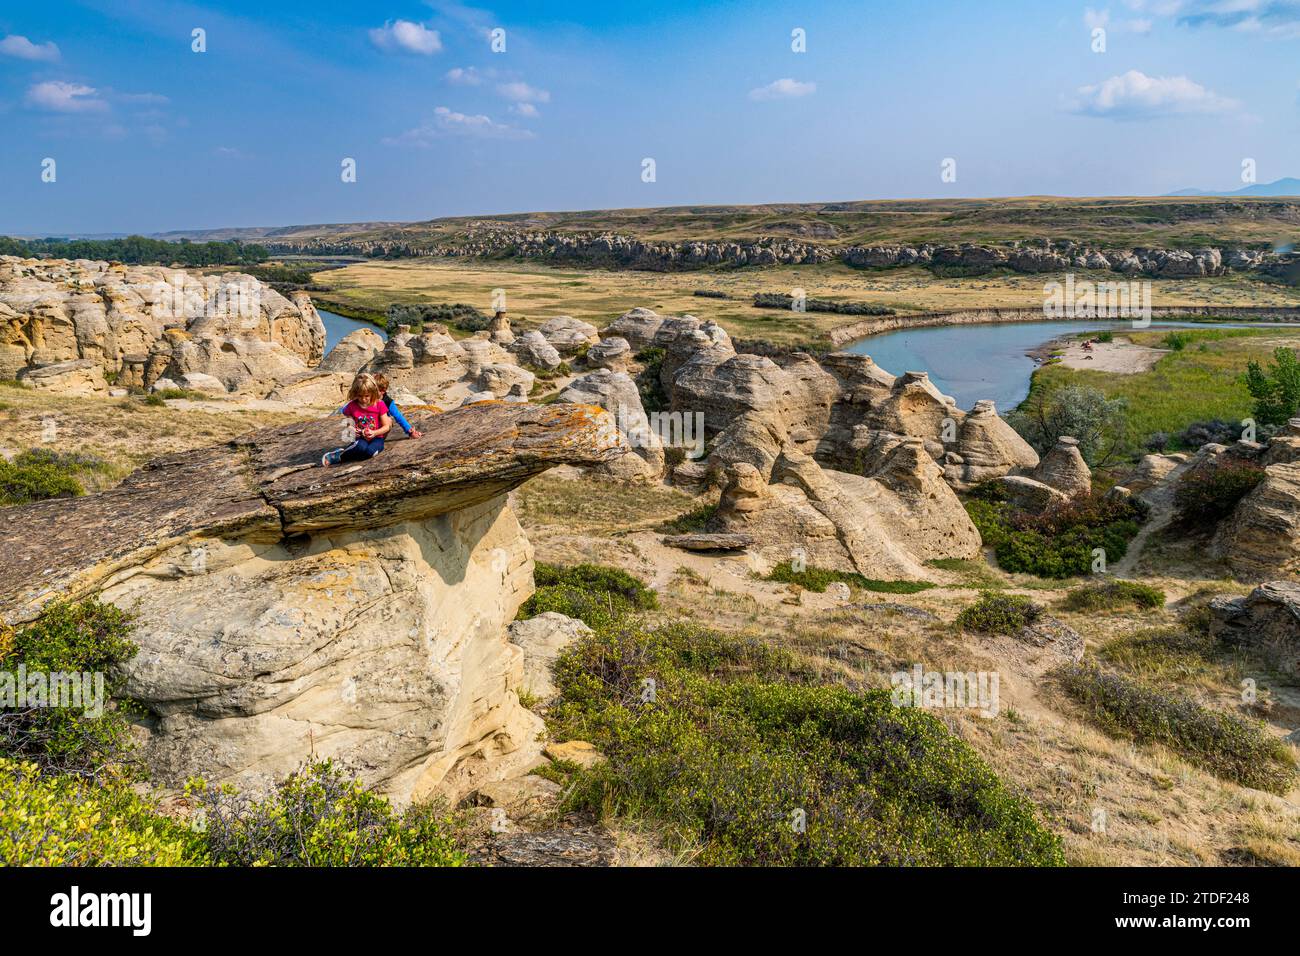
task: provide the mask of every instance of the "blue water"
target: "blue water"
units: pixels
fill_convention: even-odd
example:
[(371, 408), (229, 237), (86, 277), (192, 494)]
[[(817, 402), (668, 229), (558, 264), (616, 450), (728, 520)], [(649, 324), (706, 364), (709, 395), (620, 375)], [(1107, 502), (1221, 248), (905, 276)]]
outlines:
[[(1112, 328), (1118, 332), (1132, 330), (1132, 321), (1089, 320), (974, 324), (903, 329), (880, 333), (846, 346), (846, 351), (870, 355), (879, 367), (896, 376), (906, 371), (925, 371), (942, 392), (955, 398), (959, 407), (967, 410), (979, 399), (992, 399), (1001, 414), (1010, 411), (1028, 395), (1031, 375), (1039, 365), (1026, 353), (1060, 336)], [(1154, 321), (1151, 327), (1210, 327), (1204, 324)], [(1213, 323), (1216, 328), (1260, 325), (1256, 323)]]
[(318, 307), (317, 311), (321, 318), (326, 332), (326, 345), (325, 350), (327, 354), (344, 336), (360, 328), (370, 329), (386, 339), (385, 331), (371, 323), (356, 319), (348, 318)]

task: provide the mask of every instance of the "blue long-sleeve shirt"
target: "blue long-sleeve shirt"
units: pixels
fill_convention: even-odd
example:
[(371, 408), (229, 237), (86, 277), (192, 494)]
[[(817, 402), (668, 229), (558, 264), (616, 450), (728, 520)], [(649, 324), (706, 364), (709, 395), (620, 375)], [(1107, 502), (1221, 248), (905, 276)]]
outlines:
[[(387, 407), (390, 415), (396, 424), (400, 426), (408, 436), (412, 433), (412, 426), (411, 426), (395, 403), (391, 401), (385, 393), (381, 399)], [(342, 414), (346, 405), (337, 409), (337, 413)]]

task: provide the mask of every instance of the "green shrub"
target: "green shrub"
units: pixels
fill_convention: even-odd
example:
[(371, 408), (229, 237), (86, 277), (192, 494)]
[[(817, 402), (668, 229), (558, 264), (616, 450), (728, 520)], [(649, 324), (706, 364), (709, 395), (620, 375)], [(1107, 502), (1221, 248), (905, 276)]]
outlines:
[(1258, 485), (1265, 478), (1265, 469), (1251, 462), (1243, 461), (1231, 461), (1196, 469), (1183, 476), (1175, 491), (1175, 509), (1180, 520), (1190, 522), (1217, 522), (1231, 513), (1241, 499)]
[(0, 680), (11, 674), (16, 683), (18, 666), (23, 665), (27, 672), (103, 674), (104, 710), (96, 716), (88, 713), (89, 700), (75, 707), (31, 706), (21, 708), (0, 708), (0, 749), (11, 756), (35, 763), (45, 772), (97, 777), (117, 768), (129, 751), (129, 701), (108, 702), (125, 684), (118, 667), (133, 657), (138, 647), (129, 640), (130, 622), (126, 614), (114, 606), (91, 600), (76, 604), (60, 603), (49, 606), (38, 620), (0, 641)]
[(420, 332), (426, 323), (445, 324), (470, 333), (488, 329), (492, 318), (470, 305), (461, 303), (445, 304), (392, 304), (386, 311), (386, 326), (389, 334), (396, 334), (401, 325), (409, 325), (413, 332)]
[(1036, 514), (1020, 510), (1008, 503), (979, 498), (967, 499), (965, 507), (987, 546), (993, 547), (999, 565), (1003, 570), (1056, 579), (1089, 574), (1092, 569), (1094, 549), (1102, 548), (1109, 563), (1121, 560), (1148, 514), (1147, 507), (1138, 499), (1108, 500), (1100, 496), (1077, 499)]
[(1110, 329), (1099, 332), (1095, 339), (1100, 343), (1111, 343), (1114, 339), (1114, 333)]
[(666, 534), (684, 534), (702, 531), (706, 529), (716, 514), (718, 508), (718, 504), (709, 504), (699, 506), (664, 522), (657, 529)]
[(1163, 608), (1166, 600), (1165, 592), (1159, 588), (1127, 580), (1111, 580), (1103, 583), (1088, 585), (1069, 592), (1064, 602), (1065, 608), (1072, 611), (1086, 611), (1111, 610), (1131, 605), (1143, 609)]
[(1194, 627), (1188, 627), (1185, 620), (1182, 626), (1145, 629), (1113, 639), (1099, 649), (1098, 658), (1142, 679), (1182, 683), (1226, 671), (1224, 649), (1214, 637)]
[(625, 599), (633, 608), (646, 610), (658, 607), (657, 595), (642, 580), (624, 570), (612, 567), (587, 563), (565, 567), (537, 562), (534, 571), (535, 582), (540, 587), (563, 585), (604, 593), (610, 593)]
[(538, 562), (535, 567), (536, 592), (521, 607), (518, 617), (523, 620), (547, 612), (557, 612), (583, 621), (592, 627), (610, 626), (635, 611), (655, 608), (658, 604), (657, 595), (639, 579), (621, 569), (591, 564), (562, 567)]
[(1041, 608), (1025, 596), (985, 591), (978, 600), (961, 611), (955, 621), (963, 629), (982, 633), (999, 634), (1012, 634), (1036, 620), (1041, 613)]
[(823, 593), (831, 582), (840, 582), (869, 591), (898, 594), (912, 594), (935, 587), (932, 583), (913, 581), (887, 581), (867, 578), (859, 574), (809, 566), (802, 571), (795, 571), (791, 561), (778, 564), (767, 576), (766, 580), (796, 584), (808, 590)]
[(641, 400), (646, 414), (666, 410), (669, 405), (669, 400), (661, 380), (662, 364), (666, 356), (666, 350), (660, 347), (648, 347), (637, 353), (636, 360), (644, 366), (635, 378)]
[(85, 471), (102, 471), (107, 467), (101, 460), (88, 456), (56, 452), (44, 449), (31, 449), (8, 461), (0, 458), (0, 506), (23, 504), (53, 498), (77, 497), (86, 493), (78, 476)]
[(358, 780), (348, 778), (329, 761), (309, 763), (278, 784), (274, 792), (263, 800), (252, 800), (200, 781), (192, 781), (186, 792), (195, 800), (202, 825), (200, 841), (203, 853), (213, 864), (239, 866), (458, 866), (468, 862), (455, 837), (455, 821), (441, 806), (419, 803), (399, 813), (393, 809), (388, 800), (365, 789)]
[(557, 662), (556, 677), (562, 696), (550, 715), (556, 737), (592, 740), (610, 759), (577, 780), (570, 804), (603, 812), (652, 817), (667, 828), (670, 843), (699, 849), (699, 861), (706, 865), (1061, 865), (1061, 842), (1037, 820), (1031, 804), (1008, 791), (974, 751), (925, 711), (893, 706), (887, 690), (860, 694), (839, 686), (808, 686), (813, 677), (783, 651), (682, 623), (651, 629), (633, 618), (600, 630), (571, 647)]
[(1285, 743), (1271, 735), (1262, 724), (1203, 707), (1187, 697), (1157, 689), (1086, 663), (1066, 665), (1055, 673), (1067, 694), (1082, 706), (1089, 719), (1108, 734), (1144, 744), (1158, 743), (1170, 748), (1192, 763), (1222, 778), (1247, 786), (1283, 795), (1296, 783), (1296, 761)]
[(1300, 358), (1295, 350), (1287, 347), (1277, 347), (1272, 355), (1274, 360), (1266, 370), (1254, 361), (1248, 363), (1245, 384), (1254, 400), (1254, 417), (1260, 425), (1283, 425), (1300, 411)]
[(92, 783), (74, 777), (44, 775), (35, 763), (0, 756), (0, 866), (186, 866), (193, 837), (187, 828), (157, 813), (152, 805), (138, 796), (124, 782), (103, 780)]

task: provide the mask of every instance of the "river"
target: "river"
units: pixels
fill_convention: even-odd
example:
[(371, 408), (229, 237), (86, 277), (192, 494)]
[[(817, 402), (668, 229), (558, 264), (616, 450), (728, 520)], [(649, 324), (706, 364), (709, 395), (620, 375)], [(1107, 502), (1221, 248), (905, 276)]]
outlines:
[(326, 354), (343, 338), (350, 333), (362, 328), (369, 329), (386, 339), (386, 333), (376, 325), (362, 320), (349, 318), (318, 307), (317, 311), (324, 325), (326, 333), (326, 344), (325, 348)]
[[(1039, 364), (1027, 353), (1060, 336), (1107, 329), (1123, 332), (1132, 330), (1132, 321), (1090, 320), (968, 324), (902, 329), (877, 334), (845, 346), (846, 351), (870, 355), (879, 367), (896, 376), (906, 371), (925, 371), (942, 392), (955, 398), (960, 409), (969, 409), (978, 399), (992, 399), (1001, 414), (1014, 409), (1028, 394), (1031, 376)], [(1153, 321), (1151, 327), (1225, 328), (1262, 325), (1258, 323), (1189, 323), (1170, 321)], [(1263, 327), (1278, 327), (1279, 323), (1264, 323)]]

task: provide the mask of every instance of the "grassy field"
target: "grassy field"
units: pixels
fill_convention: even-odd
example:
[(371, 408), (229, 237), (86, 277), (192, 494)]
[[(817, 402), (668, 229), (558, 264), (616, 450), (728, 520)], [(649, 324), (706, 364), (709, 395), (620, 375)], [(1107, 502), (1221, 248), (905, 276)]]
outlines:
[[(488, 312), (493, 304), (493, 289), (504, 289), (512, 324), (525, 329), (555, 315), (568, 314), (601, 327), (630, 308), (641, 306), (666, 314), (690, 314), (719, 321), (733, 336), (787, 343), (817, 341), (830, 329), (851, 323), (855, 317), (832, 313), (799, 313), (753, 307), (753, 294), (803, 288), (809, 297), (887, 306), (901, 312), (996, 307), (1042, 307), (1044, 284), (1057, 276), (1010, 274), (986, 277), (941, 279), (920, 268), (879, 271), (860, 271), (838, 264), (712, 270), (674, 273), (552, 268), (538, 264), (425, 260), (371, 261), (314, 274), (314, 283), (331, 291), (312, 295), (323, 308), (340, 305), (350, 314), (379, 316), (391, 303), (466, 303)], [(1201, 280), (1164, 280), (1151, 283), (1154, 305), (1300, 305), (1300, 289), (1258, 282), (1237, 274)], [(693, 296), (697, 288), (727, 293), (728, 300)]]
[(1300, 330), (1246, 329), (1201, 329), (1188, 331), (1151, 330), (1126, 334), (1135, 344), (1165, 349), (1168, 337), (1175, 334), (1184, 340), (1184, 347), (1161, 358), (1151, 370), (1133, 375), (1045, 366), (1035, 373), (1035, 388), (1057, 388), (1071, 383), (1097, 387), (1113, 398), (1124, 398), (1128, 403), (1129, 436), (1138, 442), (1155, 432), (1176, 433), (1195, 421), (1214, 419), (1239, 421), (1251, 414), (1253, 402), (1241, 378), (1250, 359), (1266, 364), (1276, 346), (1300, 347)]
[(241, 238), (249, 241), (372, 240), (425, 243), (503, 228), (565, 232), (613, 232), (654, 240), (752, 240), (762, 237), (790, 238), (828, 245), (941, 242), (994, 242), (1065, 238), (1113, 247), (1130, 246), (1189, 247), (1230, 244), (1272, 244), (1284, 238), (1293, 241), (1300, 228), (1300, 200), (1294, 198), (1148, 197), (1071, 198), (1038, 196), (982, 199), (886, 200), (755, 205), (717, 205), (554, 212), (529, 212), (496, 216), (461, 217), (404, 223), (381, 222), (293, 226), (274, 229), (241, 229), (169, 234), (168, 238), (217, 239)]

